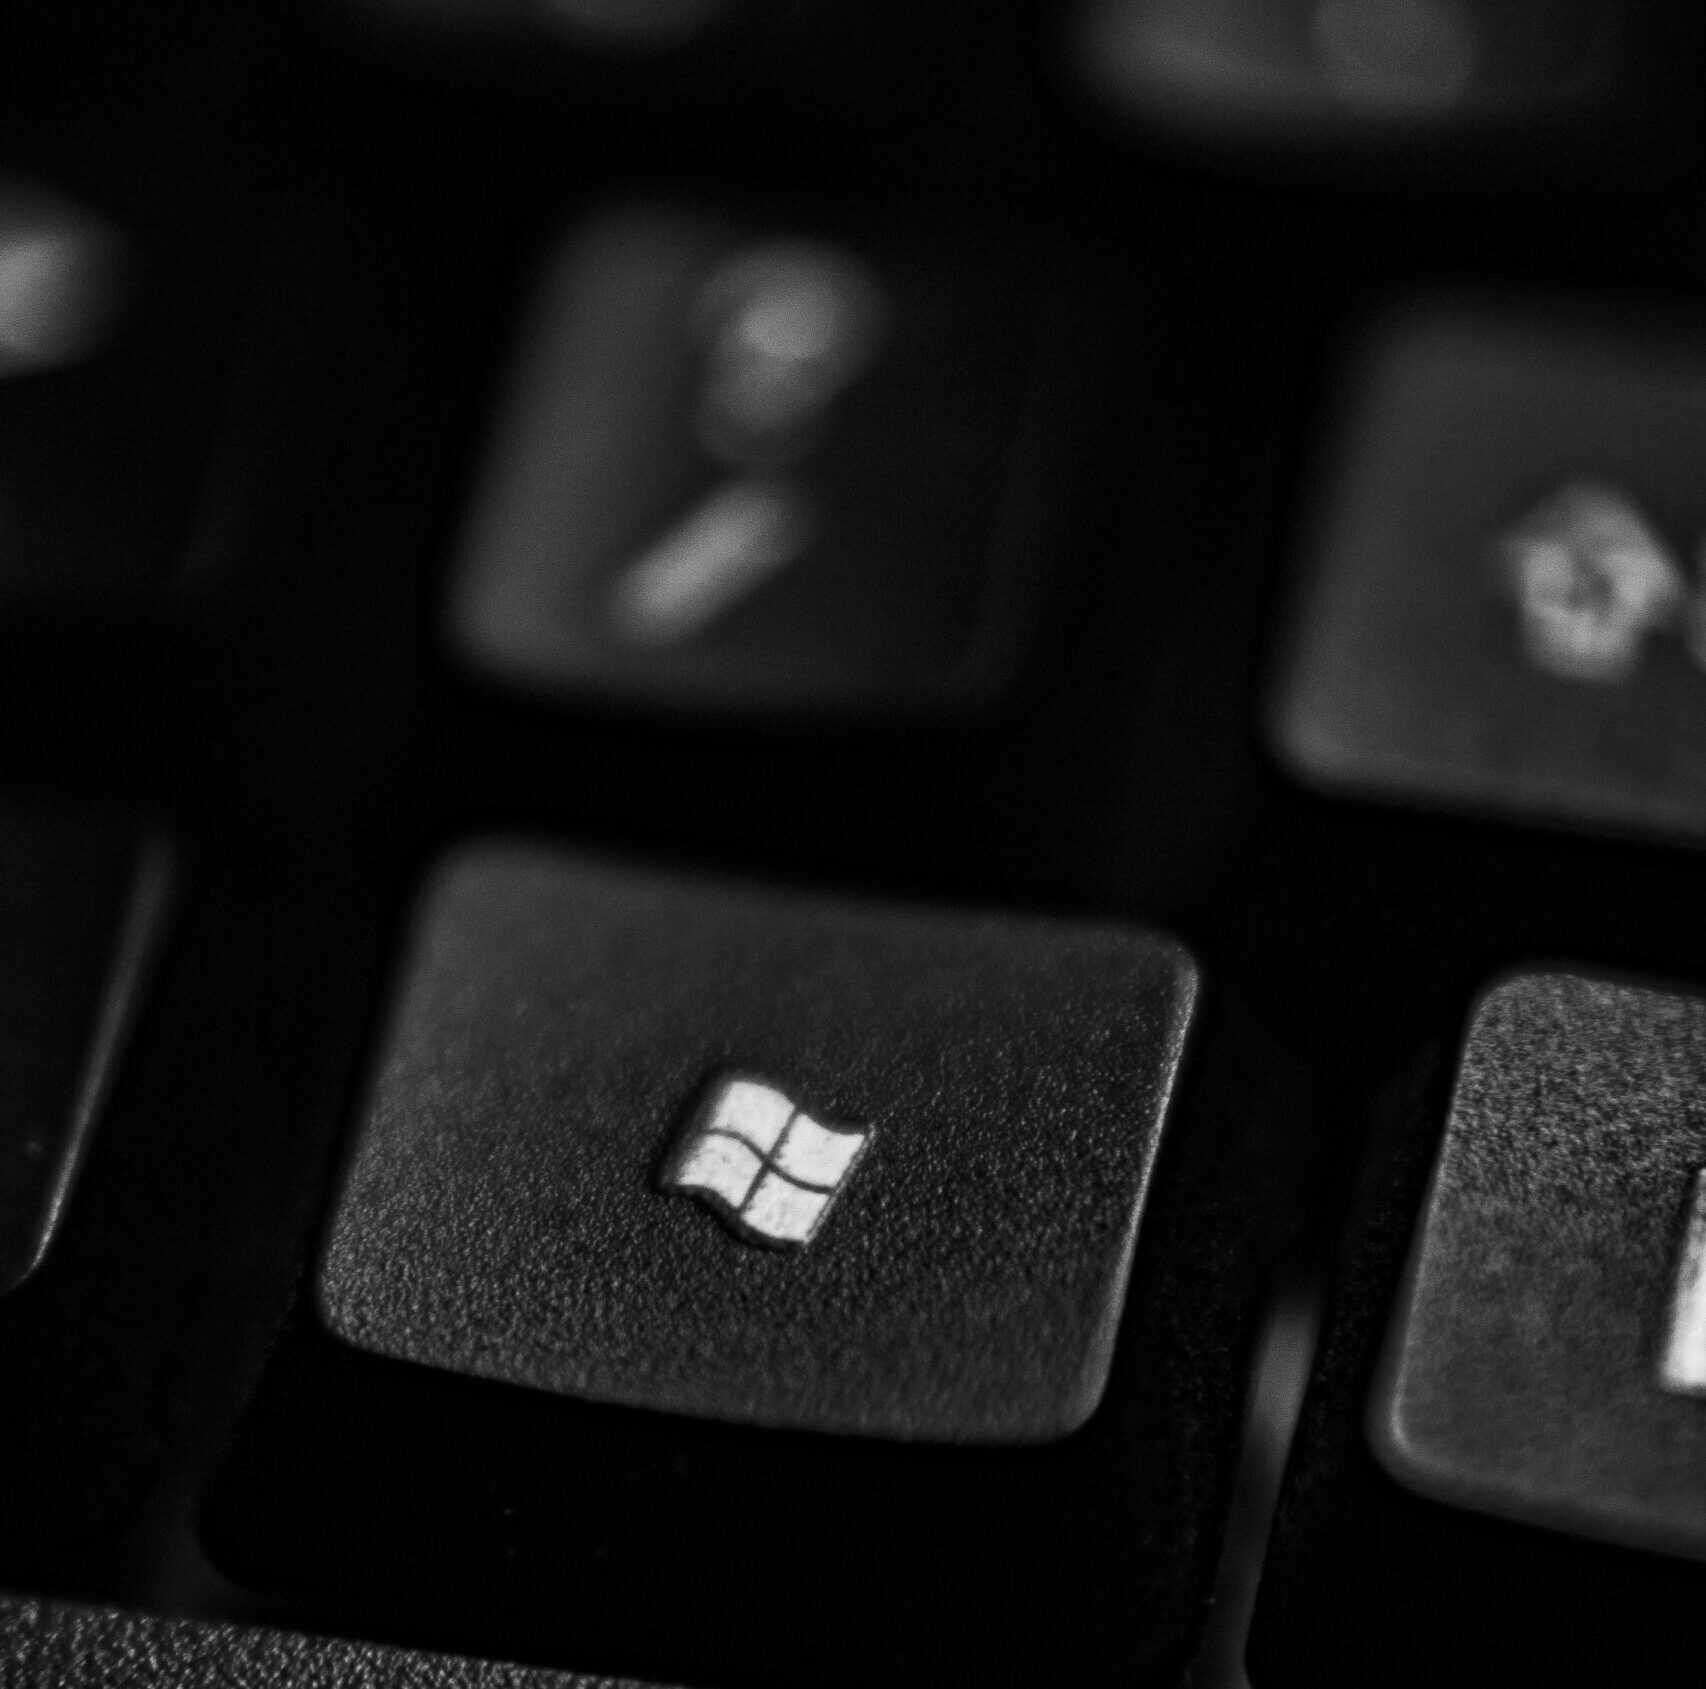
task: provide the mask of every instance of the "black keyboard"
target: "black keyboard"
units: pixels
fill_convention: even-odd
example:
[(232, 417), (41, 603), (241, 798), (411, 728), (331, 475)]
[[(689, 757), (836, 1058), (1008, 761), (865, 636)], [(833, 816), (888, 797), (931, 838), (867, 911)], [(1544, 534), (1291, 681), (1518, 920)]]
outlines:
[(1621, 0), (1108, 0), (987, 6), (810, 0), (9, 0), (0, 25), (0, 1017), (0, 1684), (816, 1685), (1646, 1683), (1689, 1673), (1706, 1583), (1706, 523), (1699, 76), (1685, 8)]

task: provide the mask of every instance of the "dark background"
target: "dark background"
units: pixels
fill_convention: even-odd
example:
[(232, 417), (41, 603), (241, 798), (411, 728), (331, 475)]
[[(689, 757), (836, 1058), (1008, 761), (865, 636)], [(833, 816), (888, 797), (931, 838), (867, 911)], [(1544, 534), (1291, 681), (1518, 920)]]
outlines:
[[(1691, 305), (1701, 277), (1699, 146), (1669, 12), (1640, 13), (1638, 75), (1613, 120), (1557, 134), (1192, 148), (1097, 111), (1063, 68), (1061, 13), (1047, 6), (759, 4), (693, 46), (655, 60), (400, 40), (343, 12), (170, 0), (143, 8), (13, 0), (0, 20), (0, 167), (46, 179), (129, 230), (138, 255), (133, 326), (86, 368), (0, 388), (0, 497), (15, 513), (0, 577), (0, 782), (7, 797), (162, 819), (180, 843), (178, 903), (157, 974), (59, 1239), (43, 1271), (0, 1306), (0, 1579), (7, 1587), (610, 1669), (693, 1668), (690, 1643), (652, 1649), (540, 1589), (510, 1608), (488, 1596), (539, 1574), (526, 1539), (472, 1536), (484, 1446), (520, 1487), (532, 1468), (511, 1435), (560, 1436), (559, 1404), (424, 1375), (363, 1380), (306, 1317), (303, 1289), (408, 903), (428, 861), (482, 829), (529, 833), (658, 865), (731, 870), (796, 886), (1153, 923), (1181, 938), (1202, 965), (1205, 1007), (1136, 1268), (1120, 1363), (1145, 1377), (1156, 1451), (1181, 1450), (1168, 1509), (1142, 1522), (1153, 1585), (1126, 1641), (1156, 1681), (1176, 1681), (1206, 1614), (1257, 1312), (1281, 1275), (1337, 1256), (1344, 1197), (1378, 1101), (1407, 1075), (1445, 1065), (1473, 992), (1513, 962), (1551, 958), (1699, 983), (1706, 972), (1706, 913), (1692, 849), (1323, 798), (1278, 772), (1260, 727), (1337, 382), (1367, 312), (1415, 288), (1466, 287)], [(1000, 702), (966, 720), (739, 720), (532, 701), (463, 673), (440, 640), (446, 569), (532, 260), (576, 210), (631, 190), (833, 208), (1002, 245), (1047, 264), (1059, 317), (1056, 464), (1028, 655)], [(428, 1512), (443, 1485), (450, 1571), (415, 1537), (420, 1575), (376, 1574), (397, 1502)], [(364, 1530), (330, 1554), (265, 1511), (303, 1493), (361, 1499)], [(783, 1681), (790, 1664), (725, 1647), (705, 1681)], [(251, 1513), (197, 1518), (234, 1471), (264, 1475)], [(358, 1438), (323, 1410), (334, 1375), (380, 1415)], [(933, 1599), (963, 1619), (980, 1593), (956, 1580), (950, 1539)], [(865, 1453), (805, 1450), (807, 1472), (851, 1484)], [(448, 1415), (437, 1440), (403, 1422), (431, 1394)], [(1050, 1605), (1040, 1595), (1027, 1666), (1051, 1657)], [(1390, 1203), (1376, 1227), (1390, 1258), (1410, 1210)], [(366, 1436), (398, 1454), (371, 1490)], [(772, 807), (721, 801), (754, 785), (788, 792)], [(1411, 1147), (1438, 1123), (1423, 1107), (1398, 1134)]]

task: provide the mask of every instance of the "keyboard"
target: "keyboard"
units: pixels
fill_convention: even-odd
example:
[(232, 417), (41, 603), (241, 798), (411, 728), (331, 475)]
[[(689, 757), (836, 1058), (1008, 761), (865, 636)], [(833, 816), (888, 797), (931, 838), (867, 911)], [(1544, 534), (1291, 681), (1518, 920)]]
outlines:
[(1651, 0), (1119, 0), (831, 5), (825, 0), (12, 0), (0, 18), (0, 689), (12, 719), (0, 771), (0, 1684), (675, 1685), (719, 1689), (1052, 1682), (1186, 1687), (1658, 1682), (1689, 1670), (1706, 1582), (1706, 784), (1706, 330), (1700, 309), (1698, 69), (1682, 10)]

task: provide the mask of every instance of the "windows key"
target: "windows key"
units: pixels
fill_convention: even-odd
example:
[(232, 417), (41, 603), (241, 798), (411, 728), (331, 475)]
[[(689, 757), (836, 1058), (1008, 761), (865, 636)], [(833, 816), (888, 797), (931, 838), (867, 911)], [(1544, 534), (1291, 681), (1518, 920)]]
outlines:
[(585, 1400), (795, 1430), (978, 1444), (1048, 1441), (1069, 1434), (1093, 1412), (1106, 1381), (1128, 1270), (1195, 995), (1194, 964), (1170, 939), (1116, 926), (890, 908), (601, 866), (527, 844), (469, 846), (443, 865), (427, 891), (319, 1270), (319, 1306), (337, 1337), (382, 1355)]

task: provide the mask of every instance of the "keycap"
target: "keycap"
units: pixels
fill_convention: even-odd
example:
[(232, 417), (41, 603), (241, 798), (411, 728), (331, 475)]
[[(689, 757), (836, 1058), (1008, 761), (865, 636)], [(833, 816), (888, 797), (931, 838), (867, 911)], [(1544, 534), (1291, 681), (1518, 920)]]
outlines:
[(94, 354), (115, 331), (122, 313), (128, 264), (122, 236), (85, 208), (28, 180), (9, 180), (0, 174), (0, 381), (34, 371), (68, 366)]
[(598, 1400), (804, 1429), (961, 1441), (1032, 1440), (1066, 1435), (1092, 1412), (1105, 1383), (1125, 1275), (1195, 988), (1190, 964), (1176, 949), (1142, 935), (828, 907), (593, 870), (535, 849), (476, 846), (443, 869), (425, 899), (401, 994), (328, 1237), (319, 1297), (333, 1331), (378, 1353)]
[(1627, 90), (1629, 61), (1639, 40), (1629, 9), (1598, 0), (1525, 0), (1503, 5), (1483, 0), (1090, 0), (1078, 10), (1072, 56), (1080, 82), (1111, 111), (1155, 130), (1261, 157), (1274, 149), (1317, 149), (1352, 169), (1372, 152), (1390, 171), (1395, 150), (1424, 150), (1437, 166), (1456, 163), (1451, 151), (1467, 147), (1485, 162), (1489, 151), (1569, 142), (1571, 127), (1604, 137), (1598, 122)]
[(52, 610), (131, 607), (160, 600), (190, 565), (258, 225), (269, 202), (275, 167), (259, 150), (270, 108), (267, 74), (257, 63), (259, 44), (229, 20), (143, 29), (117, 9), (98, 16), (9, 27), (0, 49), (0, 600)]
[(1698, 841), (1706, 830), (1706, 578), (1706, 511), (1694, 465), (1706, 442), (1706, 350), (1695, 326), (1631, 310), (1623, 316), (1512, 302), (1501, 306), (1419, 305), (1396, 314), (1373, 337), (1330, 455), (1270, 724), (1280, 756), (1309, 783), (1331, 791), (1569, 826)]
[(1690, 1103), (1706, 1079), (1706, 1000), (1562, 974), (1521, 976), (1490, 991), (1474, 1016), (1403, 1297), (1389, 1333), (1385, 1376), (1369, 1411), (1376, 1452), (1393, 1476), (1429, 1495), (1515, 1517), (1706, 1559), (1706, 1284), (1705, 1121)]
[(608, 1670), (709, 1683), (905, 1683), (1048, 1672), (1095, 1684), (1182, 1670), (1201, 1624), (1238, 1393), (1204, 1377), (1243, 1341), (1224, 1301), (1237, 1270), (1204, 1283), (1140, 1269), (1149, 1240), (1177, 1262), (1178, 1198), (1161, 1200), (1167, 1112), (1196, 990), (1194, 965), (1172, 940), (1124, 926), (886, 906), (582, 859), (545, 845), (497, 839), (463, 846), (436, 870), (416, 911), (305, 1308), (275, 1355), (203, 1512), (203, 1538), (220, 1569), (244, 1584), (383, 1606)]
[(11, 1689), (221, 1689), (225, 1686), (312, 1685), (317, 1689), (623, 1689), (605, 1679), (594, 1681), (577, 1673), (533, 1669), (358, 1642), (333, 1640), (254, 1626), (161, 1618), (118, 1610), (0, 1594), (0, 1681)]
[(1037, 562), (1012, 531), (1025, 502), (1027, 367), (1035, 328), (1021, 264), (899, 228), (689, 209), (659, 202), (612, 208), (571, 230), (547, 261), (511, 364), (510, 381), (454, 572), (449, 612), (451, 644), (484, 675), (543, 695), (606, 695), (678, 708), (856, 711), (955, 707), (985, 699), (1014, 660), (1023, 585)]
[(169, 869), (165, 841), (124, 825), (7, 807), (0, 812), (0, 1071), (0, 1295), (15, 1288), (40, 1266), (73, 1193), (76, 1174), (97, 1121), (159, 937)]
[(1685, 1675), (1696, 1652), (1706, 1508), (1698, 1470), (1706, 1420), (1699, 1388), (1703, 1122), (1694, 1101), (1706, 1059), (1706, 998), (1685, 990), (1554, 968), (1526, 968), (1492, 984), (1472, 1007), (1455, 1068), (1426, 1063), (1393, 1088), (1374, 1134), (1287, 1474), (1251, 1637), (1251, 1680), (1258, 1685), (1442, 1682), (1662, 1680)]

